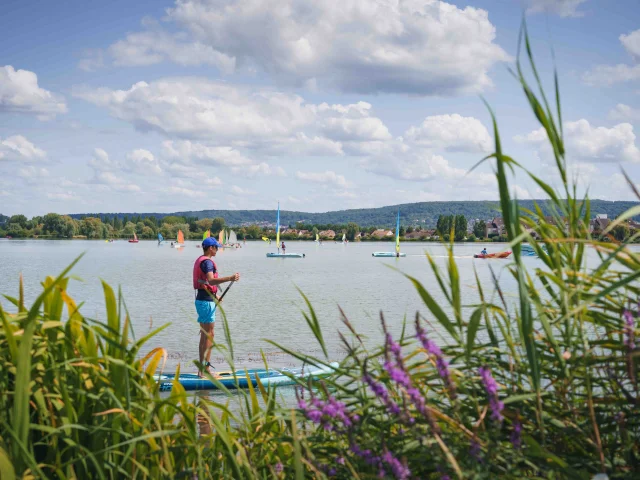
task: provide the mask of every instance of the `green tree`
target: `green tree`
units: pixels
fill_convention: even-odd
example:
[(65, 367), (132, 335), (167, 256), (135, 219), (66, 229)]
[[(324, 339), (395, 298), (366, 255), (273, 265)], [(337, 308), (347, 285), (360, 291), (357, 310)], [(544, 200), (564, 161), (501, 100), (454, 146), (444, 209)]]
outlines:
[(27, 227), (27, 224), (28, 220), (26, 216), (19, 214), (18, 215), (14, 215), (9, 219), (8, 223), (11, 224), (17, 224), (23, 229)]
[(195, 231), (204, 232), (212, 228), (213, 220), (210, 218), (205, 218), (198, 220), (196, 223), (197, 230)]
[(61, 235), (62, 228), (64, 227), (65, 222), (59, 214), (55, 213), (48, 213), (43, 217), (43, 221), (44, 229), (45, 233), (56, 236)]
[(399, 230), (399, 234), (401, 237), (405, 235), (406, 231), (405, 227), (404, 226), (400, 226)]
[(313, 226), (312, 231), (313, 238), (315, 241), (316, 235), (317, 235), (319, 231), (317, 227), (315, 226)]
[(216, 217), (212, 219), (211, 229), (212, 233), (214, 232), (218, 232), (223, 229), (225, 225), (225, 221), (224, 218), (220, 217)]
[(613, 236), (616, 240), (621, 242), (628, 238), (630, 233), (630, 230), (628, 226), (623, 224), (620, 224), (613, 228), (612, 233)]
[(163, 223), (171, 224), (175, 224), (184, 223), (186, 218), (179, 216), (170, 215), (163, 218)]
[(407, 226), (406, 233), (408, 234), (413, 232), (414, 230), (413, 226), (409, 226), (408, 228)]
[[(356, 236), (359, 234), (359, 225), (353, 222), (349, 222), (347, 226), (346, 232), (346, 236), (349, 241), (355, 241)], [(314, 238), (315, 240), (315, 236), (314, 234)]]
[(127, 237), (132, 237), (135, 232), (135, 226), (136, 225), (131, 222), (127, 222), (122, 230), (122, 235), (126, 236)]
[(136, 223), (136, 227), (135, 228), (138, 235), (142, 234), (145, 228), (150, 228), (145, 226), (145, 225), (142, 221)]
[(454, 235), (455, 241), (462, 241), (466, 237), (467, 229), (467, 223), (466, 219), (464, 215), (455, 215), (455, 233)]
[(478, 238), (485, 238), (486, 230), (486, 224), (484, 220), (478, 220), (474, 223), (473, 228), (473, 234)]
[(103, 229), (102, 227), (103, 225), (100, 219), (95, 217), (85, 217), (79, 224), (78, 231), (80, 235), (83, 235), (90, 239), (104, 238)]

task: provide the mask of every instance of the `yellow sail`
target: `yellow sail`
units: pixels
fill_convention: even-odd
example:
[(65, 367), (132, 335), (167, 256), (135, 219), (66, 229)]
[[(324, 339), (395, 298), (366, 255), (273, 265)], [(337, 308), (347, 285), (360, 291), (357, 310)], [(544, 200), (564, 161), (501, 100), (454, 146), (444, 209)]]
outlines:
[(182, 231), (180, 230), (178, 231), (177, 240), (179, 244), (183, 244), (184, 242), (184, 235)]
[(208, 230), (203, 233), (203, 240), (209, 237), (210, 237), (210, 230)]
[(269, 238), (264, 236), (262, 238), (263, 241), (268, 242), (269, 242)]
[(280, 222), (279, 220), (280, 216), (279, 201), (278, 203), (277, 219), (276, 232), (276, 243), (278, 250), (280, 247)]
[(224, 231), (222, 228), (221, 231), (220, 230), (219, 235), (218, 241), (222, 246), (224, 243)]

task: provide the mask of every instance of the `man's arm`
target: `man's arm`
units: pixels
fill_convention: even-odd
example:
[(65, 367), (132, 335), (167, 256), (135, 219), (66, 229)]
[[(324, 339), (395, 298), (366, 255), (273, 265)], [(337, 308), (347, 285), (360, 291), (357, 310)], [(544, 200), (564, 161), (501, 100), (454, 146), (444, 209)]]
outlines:
[(240, 274), (236, 272), (233, 276), (214, 278), (213, 272), (207, 272), (207, 281), (209, 285), (218, 285), (229, 282), (234, 281), (238, 281), (240, 278)]

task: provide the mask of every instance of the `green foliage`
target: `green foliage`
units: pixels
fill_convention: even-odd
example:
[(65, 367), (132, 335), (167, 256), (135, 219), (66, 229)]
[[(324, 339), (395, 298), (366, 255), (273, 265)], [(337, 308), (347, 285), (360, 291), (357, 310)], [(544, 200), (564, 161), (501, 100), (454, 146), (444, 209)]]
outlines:
[[(346, 236), (347, 240), (351, 241), (355, 241), (356, 236), (359, 234), (360, 230), (359, 225), (353, 222), (351, 222), (347, 225), (346, 232)], [(314, 232), (313, 238), (315, 241), (315, 234)]]
[(483, 220), (478, 220), (474, 222), (473, 227), (473, 234), (478, 238), (485, 238), (486, 232), (486, 222)]

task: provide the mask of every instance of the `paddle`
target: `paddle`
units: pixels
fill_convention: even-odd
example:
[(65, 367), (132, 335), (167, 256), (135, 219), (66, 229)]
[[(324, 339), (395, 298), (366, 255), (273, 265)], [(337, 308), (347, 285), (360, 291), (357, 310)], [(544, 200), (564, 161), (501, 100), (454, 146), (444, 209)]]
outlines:
[(224, 291), (223, 293), (217, 301), (213, 311), (216, 312), (214, 311), (218, 308), (217, 307), (224, 297), (231, 287), (235, 282), (236, 281), (231, 281), (230, 283)]

